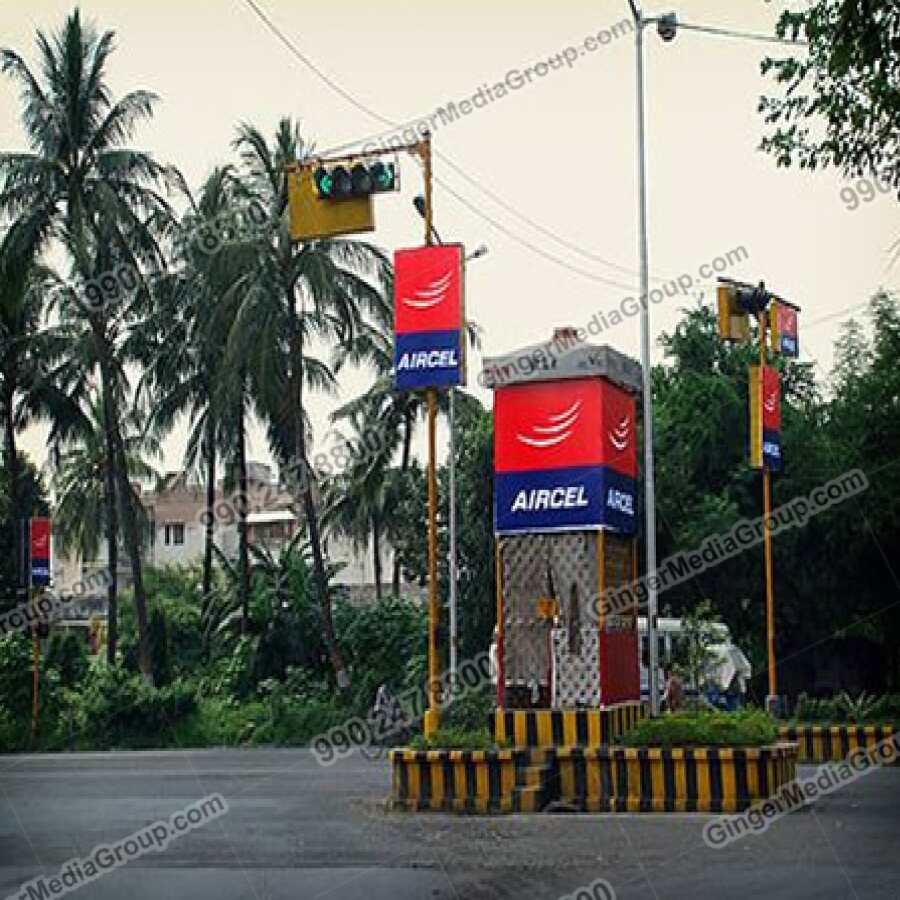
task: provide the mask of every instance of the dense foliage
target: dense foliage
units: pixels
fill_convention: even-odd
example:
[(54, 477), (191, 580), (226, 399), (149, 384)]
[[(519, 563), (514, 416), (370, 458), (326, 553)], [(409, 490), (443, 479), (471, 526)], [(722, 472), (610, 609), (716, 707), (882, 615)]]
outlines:
[(763, 711), (752, 709), (733, 713), (717, 712), (704, 712), (676, 713), (644, 720), (622, 737), (621, 742), (627, 746), (657, 746), (667, 748), (674, 746), (759, 746), (773, 743), (777, 736), (777, 722)]
[[(783, 472), (773, 479), (773, 509), (851, 470), (862, 469), (870, 484), (867, 490), (810, 518), (804, 526), (787, 529), (774, 538), (776, 649), (781, 689), (792, 696), (804, 690), (821, 695), (840, 690), (896, 691), (900, 685), (900, 615), (889, 549), (900, 540), (900, 422), (896, 403), (900, 392), (900, 308), (895, 297), (882, 291), (868, 304), (868, 327), (852, 319), (842, 329), (829, 382), (817, 383), (811, 364), (781, 360)], [(687, 310), (674, 332), (661, 337), (666, 362), (654, 371), (659, 562), (676, 552), (699, 547), (705, 537), (725, 533), (742, 519), (752, 520), (762, 513), (760, 477), (747, 467), (747, 365), (758, 351), (753, 347), (731, 347), (717, 340), (713, 313), (706, 307)], [(661, 608), (681, 616), (706, 597), (754, 668), (753, 691), (760, 702), (765, 695), (765, 632), (762, 546), (743, 552), (660, 594)]]
[(833, 165), (849, 176), (872, 175), (890, 185), (900, 195), (900, 6), (893, 0), (815, 0), (799, 10), (786, 10), (780, 17), (776, 31), (781, 38), (808, 40), (809, 47), (793, 54), (767, 57), (762, 64), (762, 72), (771, 76), (782, 91), (781, 96), (761, 98), (760, 110), (774, 130), (764, 138), (762, 148), (773, 155), (781, 166), (797, 161), (802, 168), (814, 169)]
[[(290, 241), (287, 224), (287, 165), (308, 157), (312, 146), (289, 117), (269, 137), (247, 122), (236, 127), (231, 161), (214, 168), (194, 194), (177, 170), (133, 148), (160, 100), (145, 89), (114, 96), (106, 80), (115, 37), (85, 22), (76, 9), (55, 34), (39, 34), (34, 63), (11, 48), (0, 49), (0, 70), (18, 85), (25, 149), (0, 153), (0, 408), (4, 448), (0, 490), (0, 613), (16, 601), (19, 519), (49, 512), (43, 479), (15, 447), (18, 434), (37, 420), (48, 422), (59, 537), (90, 559), (103, 544), (108, 564), (109, 631), (104, 655), (88, 660), (79, 637), (54, 634), (43, 660), (36, 745), (48, 748), (200, 745), (255, 742), (302, 743), (341, 720), (368, 712), (377, 687), (422, 691), (426, 668), (425, 612), (418, 598), (427, 574), (425, 475), (411, 452), (423, 398), (393, 391), (392, 269), (383, 250), (355, 240)], [(781, 360), (785, 471), (774, 480), (775, 508), (857, 468), (869, 479), (868, 491), (778, 535), (774, 543), (776, 651), (782, 693), (846, 696), (800, 703), (804, 716), (852, 721), (897, 715), (894, 699), (851, 698), (861, 691), (900, 691), (900, 613), (891, 553), (900, 543), (900, 310), (895, 296), (882, 290), (869, 303), (867, 327), (851, 319), (842, 329), (831, 379), (818, 382), (813, 364)], [(898, 7), (888, 0), (819, 0), (781, 18), (779, 33), (810, 40), (809, 58), (766, 60), (763, 67), (785, 94), (761, 103), (773, 132), (763, 143), (781, 164), (836, 165), (846, 174), (876, 173), (898, 188)], [(653, 374), (660, 562), (761, 513), (760, 479), (747, 465), (747, 367), (758, 350), (721, 343), (710, 308), (686, 309), (674, 331), (660, 338), (665, 357)], [(492, 417), (477, 399), (457, 389), (455, 459), (458, 529), (459, 658), (470, 659), (488, 649), (494, 624), (495, 576), (492, 512)], [(146, 517), (131, 480), (154, 474), (149, 459), (182, 416), (191, 422), (183, 465), (202, 474), (208, 508), (202, 563), (198, 568), (154, 570), (145, 565)], [(663, 610), (682, 617), (694, 610), (695, 655), (682, 662), (696, 680), (707, 638), (701, 620), (717, 617), (752, 659), (755, 697), (766, 693), (762, 548), (737, 555), (661, 593)], [(252, 417), (260, 422), (305, 528), (276, 555), (248, 538), (247, 431)], [(27, 635), (0, 639), (0, 750), (31, 746), (31, 649)], [(342, 367), (359, 366), (374, 377), (368, 390), (334, 410), (330, 453), (310, 453), (309, 393), (334, 393)], [(376, 603), (356, 603), (340, 589), (323, 547), (332, 534), (373, 550)], [(654, 727), (710, 740), (769, 735), (762, 713), (741, 718), (673, 717)], [(437, 473), (441, 669), (447, 668), (449, 584), (449, 469)], [(446, 742), (483, 744), (490, 691), (460, 698), (446, 715)], [(227, 557), (216, 544), (215, 487), (222, 474), (234, 494), (239, 550)], [(127, 557), (133, 587), (118, 597), (119, 550)], [(395, 548), (393, 572), (381, 572), (380, 546)]]

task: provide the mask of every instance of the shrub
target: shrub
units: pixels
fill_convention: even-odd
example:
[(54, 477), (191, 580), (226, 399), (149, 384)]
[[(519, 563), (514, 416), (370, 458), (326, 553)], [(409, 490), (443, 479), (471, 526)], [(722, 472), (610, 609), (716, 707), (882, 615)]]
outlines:
[(338, 641), (352, 675), (352, 708), (359, 714), (366, 714), (373, 703), (377, 689), (381, 684), (386, 684), (397, 694), (407, 680), (406, 666), (410, 660), (425, 653), (427, 646), (426, 615), (424, 609), (418, 604), (404, 598), (390, 597), (364, 607), (355, 606), (346, 601), (335, 604), (334, 612), (335, 626)]
[(348, 712), (333, 699), (326, 684), (313, 678), (304, 670), (290, 670), (285, 683), (272, 679), (262, 682), (258, 693), (266, 707), (266, 718), (252, 737), (255, 744), (267, 743), (294, 746), (304, 745), (321, 733), (343, 723), (348, 717)]
[(18, 633), (0, 639), (0, 695), (3, 699), (3, 706), (9, 716), (16, 718), (30, 714), (32, 703), (32, 657), (31, 640), (26, 634)]
[(900, 721), (900, 695), (885, 695), (878, 697), (864, 692), (854, 698), (847, 691), (830, 698), (812, 698), (803, 693), (799, 695), (795, 708), (794, 721), (800, 722), (835, 723), (892, 722)]
[(621, 743), (627, 746), (757, 746), (769, 744), (776, 740), (777, 728), (775, 720), (764, 711), (753, 709), (730, 713), (720, 712), (675, 713), (642, 721), (633, 729), (622, 736)]
[(414, 735), (410, 740), (409, 745), (412, 749), (421, 750), (437, 749), (442, 750), (489, 750), (498, 749), (486, 726), (479, 729), (467, 729), (451, 727), (438, 729), (431, 739), (426, 739), (422, 734)]
[(476, 731), (486, 727), (496, 705), (496, 697), (494, 691), (489, 684), (479, 689), (463, 690), (442, 715), (442, 719), (449, 728), (471, 731)]
[[(8, 752), (33, 748), (32, 735), (33, 671), (31, 638), (25, 634), (13, 634), (0, 639), (0, 697), (2, 701), (0, 724), (0, 752)], [(50, 748), (59, 745), (59, 719), (62, 697), (59, 674), (57, 670), (42, 664), (40, 669), (39, 696), (38, 746)]]
[(129, 672), (125, 668), (101, 665), (91, 670), (76, 701), (76, 715), (77, 729), (89, 746), (100, 748), (165, 746), (168, 742), (167, 735), (174, 724), (195, 709), (196, 703), (193, 687), (180, 680), (162, 688), (150, 687), (140, 675)]
[(175, 723), (170, 732), (171, 745), (185, 748), (235, 746), (249, 743), (253, 738), (255, 732), (266, 719), (267, 712), (264, 704), (257, 702), (238, 704), (231, 700), (215, 697), (199, 699), (195, 710)]
[(59, 674), (60, 683), (65, 687), (73, 687), (85, 677), (89, 667), (89, 660), (86, 642), (83, 638), (71, 632), (62, 633), (54, 632), (51, 636), (45, 662), (47, 667), (56, 669)]

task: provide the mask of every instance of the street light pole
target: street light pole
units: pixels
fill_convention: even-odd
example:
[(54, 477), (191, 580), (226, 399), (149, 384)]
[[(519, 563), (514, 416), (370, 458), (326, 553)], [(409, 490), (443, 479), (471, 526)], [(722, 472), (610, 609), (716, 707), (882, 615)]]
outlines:
[[(449, 583), (449, 660), (451, 691), (455, 692), (457, 684), (458, 642), (458, 624), (457, 619), (458, 597), (457, 562), (457, 531), (455, 469), (456, 439), (455, 418), (455, 389), (451, 387), (449, 391), (449, 427), (450, 435), (449, 468), (449, 539), (448, 557)], [(426, 219), (426, 200), (421, 194), (413, 198), (413, 205), (423, 219)], [(489, 252), (487, 246), (482, 244), (464, 258), (466, 262), (481, 258)], [(426, 225), (426, 241), (429, 234), (437, 244), (444, 244), (433, 225)]]
[(449, 629), (449, 658), (451, 691), (456, 692), (457, 686), (458, 637), (457, 610), (458, 596), (457, 573), (457, 530), (455, 468), (456, 438), (455, 419), (455, 388), (451, 387), (449, 393), (449, 419), (450, 441), (449, 476)]
[(647, 586), (648, 684), (651, 716), (659, 713), (657, 616), (656, 543), (655, 477), (654, 472), (649, 303), (649, 291), (645, 133), (643, 53), (643, 30), (646, 24), (655, 20), (645, 19), (634, 0), (629, 0), (635, 23), (636, 49), (637, 127), (639, 198), (640, 311), (640, 332), (642, 379), (642, 399), (644, 434), (645, 525)]

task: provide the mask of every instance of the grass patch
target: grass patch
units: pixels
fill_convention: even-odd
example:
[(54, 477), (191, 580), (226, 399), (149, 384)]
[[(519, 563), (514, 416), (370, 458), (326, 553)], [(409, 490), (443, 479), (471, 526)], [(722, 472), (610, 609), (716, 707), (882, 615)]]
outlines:
[(496, 750), (498, 747), (487, 728), (475, 729), (448, 728), (438, 729), (432, 739), (427, 739), (421, 734), (414, 735), (409, 742), (410, 748), (417, 750), (460, 750), (477, 751)]
[(669, 748), (675, 746), (758, 746), (774, 743), (777, 737), (777, 722), (763, 710), (744, 710), (737, 712), (695, 712), (670, 714), (642, 721), (633, 729), (622, 736), (621, 743), (629, 747), (648, 746)]

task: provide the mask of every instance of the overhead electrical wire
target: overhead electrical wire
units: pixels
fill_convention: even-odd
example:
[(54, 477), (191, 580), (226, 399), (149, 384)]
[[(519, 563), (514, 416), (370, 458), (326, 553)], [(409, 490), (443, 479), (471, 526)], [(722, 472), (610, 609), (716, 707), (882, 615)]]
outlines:
[[(388, 127), (386, 131), (329, 149), (328, 153), (339, 152), (377, 139), (419, 122), (420, 117), (400, 124), (395, 122), (363, 103), (320, 68), (291, 41), (255, 0), (244, 0), (245, 3), (291, 54), (332, 90), (361, 112)], [(435, 155), (462, 178), (502, 208), (561, 246), (587, 259), (629, 275), (637, 275), (637, 270), (622, 265), (583, 248), (536, 221), (518, 210), (455, 163), (443, 151), (435, 150)], [(635, 285), (627, 285), (576, 266), (522, 237), (483, 211), (440, 178), (434, 176), (434, 181), (464, 206), (506, 236), (545, 259), (582, 277), (624, 290), (633, 291)], [(733, 38), (808, 46), (807, 42), (793, 41), (786, 39), (695, 24), (678, 22), (677, 27)], [(664, 281), (658, 276), (650, 276), (653, 281)]]
[[(324, 72), (294, 44), (254, 0), (243, 1), (277, 38), (297, 59), (323, 82), (358, 110), (387, 126), (389, 130), (374, 136), (376, 138), (395, 131), (404, 126), (387, 118), (360, 101)], [(435, 177), (434, 181), (475, 214), (520, 244), (562, 267), (588, 279), (633, 292), (635, 285), (625, 285), (578, 267), (535, 245), (499, 223), (476, 206), (463, 198), (440, 178)], [(519, 212), (510, 205), (497, 199), (497, 195), (485, 188), (454, 163), (443, 152), (435, 151), (435, 155), (477, 188), (513, 213), (562, 245), (574, 249), (581, 254), (627, 273), (636, 275), (637, 271), (585, 251)], [(357, 145), (362, 141), (355, 141), (327, 151), (335, 152)], [(410, 124), (421, 121), (415, 118)]]

